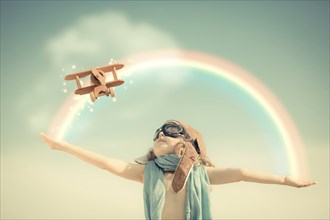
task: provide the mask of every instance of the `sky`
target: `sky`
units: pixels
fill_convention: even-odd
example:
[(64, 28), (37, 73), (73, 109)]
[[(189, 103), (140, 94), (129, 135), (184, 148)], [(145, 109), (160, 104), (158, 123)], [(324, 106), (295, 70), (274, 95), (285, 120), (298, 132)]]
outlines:
[(144, 219), (142, 185), (119, 178), (82, 162), (68, 154), (50, 150), (38, 137), (39, 132), (49, 132), (55, 117), (66, 101), (71, 99), (75, 86), (73, 82), (64, 81), (64, 75), (117, 61), (124, 61), (126, 66), (117, 73), (126, 81), (123, 86), (116, 88), (116, 100), (102, 96), (94, 105), (86, 101), (84, 109), (78, 112), (63, 136), (64, 140), (90, 150), (110, 157), (131, 161), (145, 153), (152, 143), (153, 132), (166, 120), (172, 118), (183, 120), (195, 127), (202, 133), (211, 159), (220, 167), (243, 167), (283, 175), (288, 174), (288, 159), (283, 144), (272, 122), (251, 98), (238, 88), (205, 70), (184, 66), (165, 66), (149, 68), (131, 72), (129, 68), (139, 64), (127, 58), (157, 51), (170, 50), (205, 54), (230, 63), (246, 71), (261, 82), (281, 103), (293, 122), (303, 142), (308, 178), (318, 182), (316, 186), (300, 189), (282, 186), (251, 183), (239, 183), (214, 186), (211, 195), (213, 215), (215, 219), (329, 219), (329, 1), (155, 1), (1, 1), (1, 207), (1, 219)]

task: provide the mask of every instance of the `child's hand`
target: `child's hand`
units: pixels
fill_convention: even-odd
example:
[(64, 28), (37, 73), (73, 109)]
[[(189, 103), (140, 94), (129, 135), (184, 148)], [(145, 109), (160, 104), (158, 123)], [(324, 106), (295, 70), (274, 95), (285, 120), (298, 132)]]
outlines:
[(300, 188), (301, 187), (307, 187), (313, 185), (314, 185), (317, 183), (314, 181), (301, 180), (293, 177), (287, 176), (286, 178), (285, 176), (284, 184), (286, 185)]
[(42, 134), (41, 132), (40, 137), (46, 144), (48, 144), (51, 149), (56, 150), (64, 150), (65, 146), (63, 145), (65, 144), (58, 141), (56, 141), (52, 139), (48, 136), (43, 133)]

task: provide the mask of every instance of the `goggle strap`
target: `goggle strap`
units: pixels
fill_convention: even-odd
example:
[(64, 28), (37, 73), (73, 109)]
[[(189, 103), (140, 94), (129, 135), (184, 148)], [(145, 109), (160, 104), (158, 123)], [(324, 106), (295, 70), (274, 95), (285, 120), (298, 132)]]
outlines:
[(200, 156), (201, 152), (197, 139), (196, 138), (193, 142), (193, 145), (196, 151)]

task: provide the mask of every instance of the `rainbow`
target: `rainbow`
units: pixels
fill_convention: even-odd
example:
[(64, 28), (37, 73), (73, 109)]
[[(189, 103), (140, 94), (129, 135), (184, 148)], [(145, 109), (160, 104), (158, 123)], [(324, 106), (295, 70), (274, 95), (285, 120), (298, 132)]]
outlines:
[[(173, 66), (177, 65), (195, 68), (203, 70), (215, 75), (237, 86), (251, 98), (259, 108), (263, 110), (268, 115), (283, 141), (285, 149), (289, 162), (289, 169), (290, 175), (302, 178), (307, 177), (307, 167), (305, 157), (304, 147), (300, 137), (290, 117), (284, 108), (275, 96), (258, 80), (250, 74), (242, 69), (226, 61), (213, 56), (196, 52), (192, 52), (173, 50), (168, 51), (162, 51), (140, 54), (123, 59), (125, 64), (129, 61), (134, 61), (135, 65), (130, 65), (130, 72), (134, 72), (153, 67), (169, 66)], [(62, 139), (64, 135), (70, 126), (75, 116), (84, 106), (89, 100), (89, 96), (78, 97), (73, 95), (67, 99), (54, 118), (47, 133), (54, 138), (58, 139)]]

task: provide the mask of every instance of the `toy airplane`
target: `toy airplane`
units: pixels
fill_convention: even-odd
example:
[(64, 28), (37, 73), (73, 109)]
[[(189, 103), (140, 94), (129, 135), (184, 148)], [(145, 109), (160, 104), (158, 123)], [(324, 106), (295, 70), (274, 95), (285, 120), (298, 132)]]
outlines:
[[(114, 97), (115, 95), (113, 87), (115, 87), (123, 84), (125, 81), (118, 79), (116, 71), (124, 67), (124, 64), (114, 64), (102, 67), (93, 68), (90, 70), (85, 71), (72, 74), (65, 76), (65, 80), (76, 80), (76, 82), (78, 89), (75, 90), (75, 94), (81, 95), (90, 94), (91, 102), (95, 102), (97, 98), (103, 95)], [(90, 75), (91, 85), (86, 87), (82, 87), (80, 79)], [(106, 72), (111, 72), (113, 75), (113, 81), (106, 82)]]

